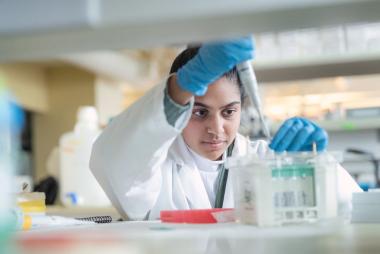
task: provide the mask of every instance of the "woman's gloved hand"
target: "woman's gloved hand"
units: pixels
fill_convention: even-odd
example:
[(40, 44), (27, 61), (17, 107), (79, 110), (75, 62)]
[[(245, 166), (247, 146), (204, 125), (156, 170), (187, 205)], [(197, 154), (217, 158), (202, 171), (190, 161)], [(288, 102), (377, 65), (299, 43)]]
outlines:
[(328, 143), (328, 135), (326, 131), (314, 123), (307, 119), (298, 117), (294, 117), (287, 120), (283, 123), (278, 131), (275, 135), (269, 147), (277, 152), (290, 151), (311, 151), (314, 143), (316, 143), (317, 151), (321, 151), (325, 150)]
[(208, 85), (214, 82), (226, 72), (230, 70), (239, 63), (253, 58), (254, 54), (254, 43), (251, 36), (242, 37), (242, 38), (216, 42), (206, 43), (202, 45), (198, 52), (198, 54), (185, 65), (177, 71), (177, 80), (181, 88), (192, 93), (193, 95), (201, 96), (206, 93)]

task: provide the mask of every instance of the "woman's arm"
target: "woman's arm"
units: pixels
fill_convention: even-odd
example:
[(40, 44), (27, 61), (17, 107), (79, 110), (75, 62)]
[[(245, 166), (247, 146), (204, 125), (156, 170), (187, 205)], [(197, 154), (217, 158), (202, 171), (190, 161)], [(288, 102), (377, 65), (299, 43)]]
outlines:
[(130, 217), (138, 219), (142, 219), (154, 204), (160, 189), (161, 185), (160, 167), (166, 158), (169, 147), (185, 126), (191, 115), (191, 110), (186, 110), (179, 118), (175, 126), (168, 123), (164, 107), (165, 89), (166, 83), (155, 87), (125, 111), (113, 119), (96, 141), (93, 147), (90, 163), (91, 170), (113, 204), (122, 215), (124, 217)]

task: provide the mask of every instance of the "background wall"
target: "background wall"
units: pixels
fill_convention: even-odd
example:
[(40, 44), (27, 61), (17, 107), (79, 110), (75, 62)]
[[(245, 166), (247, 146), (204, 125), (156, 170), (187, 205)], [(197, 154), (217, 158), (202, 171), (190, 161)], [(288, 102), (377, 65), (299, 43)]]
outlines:
[(47, 85), (44, 68), (35, 64), (4, 64), (0, 66), (0, 72), (5, 81), (14, 97), (15, 97), (20, 105), (29, 110), (37, 112), (44, 112), (48, 111), (48, 102)]
[(54, 67), (46, 69), (47, 94), (49, 99), (49, 110), (45, 113), (35, 113), (33, 120), (34, 151), (35, 159), (34, 165), (35, 171), (35, 179), (39, 179), (46, 175), (45, 168), (46, 160), (51, 150), (58, 145), (59, 139), (62, 133), (68, 132), (72, 130), (76, 120), (75, 118), (78, 107), (84, 105), (94, 105), (95, 96), (94, 87), (95, 76), (88, 72), (72, 67)]

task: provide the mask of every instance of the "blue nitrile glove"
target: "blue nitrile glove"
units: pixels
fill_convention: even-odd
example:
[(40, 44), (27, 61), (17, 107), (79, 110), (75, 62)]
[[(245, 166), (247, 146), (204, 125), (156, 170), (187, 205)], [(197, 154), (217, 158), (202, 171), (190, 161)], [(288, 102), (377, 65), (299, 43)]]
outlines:
[(25, 116), (24, 112), (20, 106), (13, 102), (10, 102), (9, 104), (12, 117), (11, 120), (11, 125), (14, 131), (20, 132), (22, 129), (25, 123)]
[(316, 143), (317, 151), (321, 151), (325, 150), (328, 143), (328, 135), (326, 131), (314, 123), (304, 118), (294, 117), (287, 120), (283, 123), (278, 131), (275, 135), (269, 147), (277, 152), (290, 151), (311, 151), (314, 143)]
[(190, 92), (200, 97), (206, 93), (208, 85), (214, 82), (226, 72), (230, 70), (239, 63), (253, 58), (254, 48), (254, 43), (251, 36), (248, 36), (237, 39), (207, 43), (203, 44), (199, 50), (197, 55), (177, 71), (177, 79), (180, 87), (185, 90)]

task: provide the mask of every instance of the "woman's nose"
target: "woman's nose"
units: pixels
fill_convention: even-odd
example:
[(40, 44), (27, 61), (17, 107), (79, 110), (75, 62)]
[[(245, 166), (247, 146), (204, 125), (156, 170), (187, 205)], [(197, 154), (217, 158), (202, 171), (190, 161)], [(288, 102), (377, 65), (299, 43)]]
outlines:
[(219, 135), (222, 134), (224, 132), (223, 123), (223, 119), (219, 116), (215, 116), (211, 118), (210, 119), (208, 123), (207, 129), (207, 133), (209, 134)]

